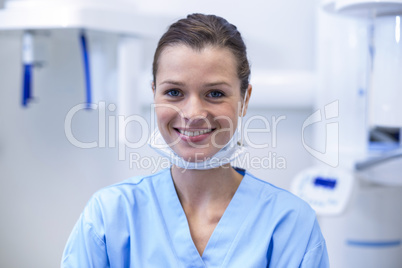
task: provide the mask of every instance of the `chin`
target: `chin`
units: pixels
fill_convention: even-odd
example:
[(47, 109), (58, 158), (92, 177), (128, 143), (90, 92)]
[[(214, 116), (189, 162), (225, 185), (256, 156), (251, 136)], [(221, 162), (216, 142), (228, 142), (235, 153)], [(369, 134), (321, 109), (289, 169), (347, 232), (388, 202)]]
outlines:
[(216, 154), (216, 152), (199, 152), (201, 151), (195, 152), (189, 152), (189, 150), (182, 150), (186, 152), (182, 152), (174, 150), (176, 153), (186, 161), (189, 162), (202, 162), (206, 160)]

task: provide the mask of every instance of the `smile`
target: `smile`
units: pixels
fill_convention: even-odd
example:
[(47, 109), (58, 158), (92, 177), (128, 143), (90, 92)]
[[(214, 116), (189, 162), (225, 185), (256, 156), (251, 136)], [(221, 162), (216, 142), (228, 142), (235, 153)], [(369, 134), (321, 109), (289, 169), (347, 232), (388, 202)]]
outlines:
[(178, 129), (176, 129), (179, 133), (186, 136), (191, 137), (197, 136), (209, 133), (213, 131), (215, 129), (206, 129), (193, 131), (189, 131)]

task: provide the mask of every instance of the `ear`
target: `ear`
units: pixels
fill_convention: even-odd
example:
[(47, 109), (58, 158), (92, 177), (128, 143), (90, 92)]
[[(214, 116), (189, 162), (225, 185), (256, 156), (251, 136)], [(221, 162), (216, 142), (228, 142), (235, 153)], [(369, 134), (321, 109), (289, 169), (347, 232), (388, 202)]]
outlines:
[(155, 96), (155, 84), (153, 81), (151, 84), (152, 91), (154, 96)]
[[(241, 117), (242, 116), (244, 117), (246, 115), (248, 107), (248, 104), (251, 96), (252, 90), (252, 86), (253, 85), (249, 84), (244, 97), (245, 98), (245, 102), (243, 99), (244, 106), (245, 104), (244, 110), (245, 111), (243, 111), (243, 107), (240, 108), (242, 108), (239, 112), (239, 116)], [(243, 112), (243, 114), (241, 113)]]

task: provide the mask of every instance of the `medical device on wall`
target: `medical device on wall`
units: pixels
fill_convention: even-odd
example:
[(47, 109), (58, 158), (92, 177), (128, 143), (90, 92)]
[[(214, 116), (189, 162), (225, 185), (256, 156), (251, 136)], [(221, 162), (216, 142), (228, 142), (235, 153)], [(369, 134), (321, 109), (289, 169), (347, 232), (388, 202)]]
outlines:
[[(100, 82), (106, 75), (98, 64), (107, 61), (104, 49), (105, 45), (103, 39), (107, 43), (117, 35), (118, 40), (115, 46), (119, 61), (119, 83), (116, 87), (133, 88), (130, 77), (120, 77), (126, 75), (125, 69), (138, 70), (132, 58), (127, 60), (119, 55), (133, 54), (130, 50), (140, 50), (139, 40), (155, 36), (159, 36), (164, 29), (162, 25), (166, 25), (168, 20), (162, 17), (155, 18), (150, 15), (142, 14), (137, 11), (135, 6), (131, 1), (123, 0), (114, 1), (108, 0), (60, 0), (56, 1), (48, 0), (10, 0), (5, 2), (4, 8), (0, 10), (0, 31), (15, 32), (22, 35), (22, 81), (21, 85), (22, 91), (22, 104), (25, 108), (34, 97), (33, 89), (35, 68), (42, 66), (46, 67), (46, 56), (37, 52), (44, 49), (51, 38), (53, 33), (68, 30), (75, 30), (81, 51), (83, 76), (84, 78), (85, 102), (88, 109), (91, 103), (100, 100), (102, 95), (102, 85), (105, 81)], [(141, 52), (135, 54), (140, 56)], [(91, 38), (94, 34), (96, 38)]]
[[(34, 99), (33, 92), (33, 86), (34, 68), (41, 67), (46, 64), (47, 60), (46, 57), (41, 57), (39, 51), (45, 49), (46, 43), (39, 44), (38, 40), (43, 39), (43, 35), (48, 35), (46, 39), (50, 39), (50, 34), (45, 34), (47, 32), (31, 30), (25, 30), (22, 39), (22, 66), (23, 70), (22, 91), (22, 106), (26, 107), (30, 101)], [(88, 109), (92, 102), (91, 76), (90, 65), (88, 39), (84, 30), (80, 30), (79, 38), (82, 56), (83, 69), (83, 73), (85, 81), (85, 93), (86, 97), (85, 102)]]
[(359, 21), (363, 26), (359, 31), (366, 31), (362, 45), (366, 47), (366, 53), (362, 54), (367, 60), (359, 59), (366, 63), (366, 68), (362, 68), (360, 72), (365, 74), (365, 89), (363, 90), (366, 100), (365, 120), (368, 134), (367, 141), (368, 146), (362, 151), (367, 153), (365, 157), (354, 162), (354, 170), (367, 179), (385, 185), (402, 185), (402, 179), (393, 167), (402, 156), (402, 80), (402, 47), (401, 34), (402, 0), (380, 1), (346, 0), (324, 1), (323, 8), (336, 15), (343, 15)]
[(349, 201), (351, 194), (354, 180), (351, 173), (345, 170), (326, 169), (322, 167), (316, 166), (303, 171), (297, 175), (293, 182), (291, 191), (309, 203), (312, 208), (320, 215), (337, 215), (344, 212)]
[[(332, 123), (339, 123), (339, 139), (325, 140), (327, 134), (324, 127), (328, 122), (319, 122), (313, 126), (314, 138), (314, 148), (321, 149), (323, 154), (334, 153), (339, 157), (339, 166), (328, 165), (323, 158), (315, 157), (316, 163), (314, 167), (301, 171), (293, 182), (292, 191), (310, 204), (316, 211), (327, 243), (331, 266), (335, 268), (370, 267), (400, 267), (402, 260), (402, 79), (402, 45), (401, 36), (402, 0), (375, 1), (359, 0), (323, 0), (318, 15), (318, 31), (317, 62), (318, 90), (316, 100), (316, 108), (321, 109), (334, 101), (339, 100), (339, 115)], [(338, 148), (336, 152), (327, 148)]]
[(32, 96), (32, 70), (34, 61), (33, 60), (33, 51), (34, 47), (33, 42), (33, 34), (30, 32), (25, 32), (23, 36), (22, 46), (23, 48), (22, 58), (23, 66), (23, 83), (22, 104), (23, 106), (27, 106), (29, 100), (31, 100)]

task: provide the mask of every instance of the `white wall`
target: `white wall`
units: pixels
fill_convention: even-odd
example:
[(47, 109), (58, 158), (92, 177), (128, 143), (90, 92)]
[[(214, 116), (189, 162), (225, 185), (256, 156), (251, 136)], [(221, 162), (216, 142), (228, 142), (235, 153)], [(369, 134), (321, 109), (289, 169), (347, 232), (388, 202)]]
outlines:
[[(58, 267), (64, 245), (73, 226), (89, 197), (99, 188), (122, 180), (132, 175), (147, 174), (148, 170), (130, 169), (128, 161), (117, 161), (117, 148), (78, 149), (67, 141), (64, 131), (65, 116), (73, 106), (84, 101), (84, 81), (77, 31), (64, 31), (53, 35), (47, 63), (44, 67), (35, 71), (34, 84), (35, 101), (26, 108), (21, 108), (21, 50), (20, 35), (13, 33), (0, 33), (0, 209), (1, 213), (0, 248), (0, 267)], [(246, 39), (253, 68), (299, 70), (314, 70), (314, 0), (300, 1), (295, 0), (275, 1), (210, 1), (199, 2), (178, 0), (168, 1), (137, 1), (138, 8), (144, 12), (159, 14), (163, 13), (179, 18), (190, 12), (203, 12), (221, 15), (236, 24)], [(278, 134), (277, 147), (253, 153), (263, 156), (270, 150), (286, 160), (286, 168), (269, 170), (255, 169), (253, 173), (284, 188), (288, 188), (291, 179), (298, 171), (310, 165), (312, 160), (301, 145), (301, 125), (310, 113), (310, 109), (269, 108), (253, 108), (252, 103), (248, 116), (259, 114), (269, 119), (273, 116), (285, 115), (287, 119), (278, 124)], [(96, 111), (81, 111), (75, 119), (73, 129), (80, 138), (91, 141), (97, 138), (98, 118)], [(144, 71), (149, 71), (156, 40), (148, 40), (142, 61)], [(140, 150), (143, 155), (153, 155), (147, 147)], [(256, 140), (272, 139), (270, 135), (260, 136)], [(108, 116), (115, 116), (115, 112), (108, 111)], [(143, 111), (142, 116), (147, 117), (149, 112)], [(141, 88), (138, 94), (150, 88)]]
[(210, 13), (222, 16), (237, 26), (243, 35), (247, 43), (252, 64), (256, 67), (287, 69), (313, 69), (314, 45), (314, 34), (315, 0), (306, 0), (302, 1), (286, 0), (281, 1), (269, 0), (235, 1), (226, 0), (220, 1), (207, 0), (202, 2), (177, 0), (169, 1), (158, 0), (146, 1), (135, 0), (135, 2), (139, 9), (145, 12), (167, 14), (179, 19), (189, 13), (201, 12), (202, 13)]

